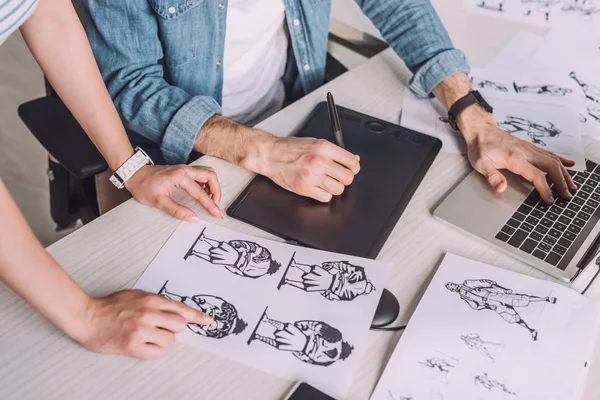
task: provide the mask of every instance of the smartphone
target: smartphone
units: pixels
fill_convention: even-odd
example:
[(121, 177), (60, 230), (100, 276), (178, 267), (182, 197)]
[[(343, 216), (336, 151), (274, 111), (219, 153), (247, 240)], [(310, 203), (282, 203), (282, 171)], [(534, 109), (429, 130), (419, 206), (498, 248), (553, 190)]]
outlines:
[(305, 383), (299, 382), (294, 386), (283, 400), (337, 400), (332, 397)]

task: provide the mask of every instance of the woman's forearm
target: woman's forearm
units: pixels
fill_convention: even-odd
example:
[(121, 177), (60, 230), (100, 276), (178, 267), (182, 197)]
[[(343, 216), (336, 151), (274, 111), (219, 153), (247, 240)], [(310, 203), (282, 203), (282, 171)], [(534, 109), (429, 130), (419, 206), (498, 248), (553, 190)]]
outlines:
[(133, 155), (133, 150), (117, 112), (103, 82), (82, 26), (70, 0), (40, 0), (38, 9), (21, 28), (21, 32), (30, 50), (54, 89), (102, 154), (113, 171)]
[(22, 297), (34, 308), (59, 328), (72, 337), (78, 337), (85, 327), (81, 326), (90, 298), (70, 277), (45, 250), (35, 237), (1, 180), (0, 181), (0, 279)]

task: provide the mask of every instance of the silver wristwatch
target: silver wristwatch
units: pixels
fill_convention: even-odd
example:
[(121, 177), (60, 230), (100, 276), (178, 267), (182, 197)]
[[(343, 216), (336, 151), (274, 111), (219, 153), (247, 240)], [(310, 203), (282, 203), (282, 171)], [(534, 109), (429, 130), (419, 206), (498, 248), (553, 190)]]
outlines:
[(134, 155), (131, 157), (124, 163), (113, 173), (109, 179), (118, 189), (123, 189), (126, 181), (145, 165), (153, 165), (153, 161), (140, 147), (136, 147)]

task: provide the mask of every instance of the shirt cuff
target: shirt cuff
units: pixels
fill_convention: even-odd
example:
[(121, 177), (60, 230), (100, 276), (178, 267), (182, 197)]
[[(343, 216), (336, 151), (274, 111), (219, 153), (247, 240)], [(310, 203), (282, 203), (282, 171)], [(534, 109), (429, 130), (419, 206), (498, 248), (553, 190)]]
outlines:
[(450, 76), (462, 72), (468, 74), (470, 73), (470, 67), (467, 59), (465, 55), (461, 50), (454, 49), (444, 51), (433, 57), (420, 67), (410, 80), (409, 86), (412, 92), (417, 96), (421, 98), (425, 98), (432, 97), (432, 91), (438, 84)]
[(189, 158), (198, 133), (201, 128), (208, 119), (214, 115), (221, 115), (221, 108), (217, 102), (212, 98), (207, 96), (196, 96), (182, 106), (175, 114), (172, 118), (164, 134), (161, 146), (161, 151), (167, 164), (187, 164)]

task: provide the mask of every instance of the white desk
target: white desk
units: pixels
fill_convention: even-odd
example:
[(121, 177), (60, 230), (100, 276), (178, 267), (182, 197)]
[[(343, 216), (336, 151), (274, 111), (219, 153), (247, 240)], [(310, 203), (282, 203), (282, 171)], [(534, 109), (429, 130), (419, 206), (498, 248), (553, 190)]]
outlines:
[[(146, 362), (127, 357), (98, 355), (82, 349), (59, 332), (4, 286), (0, 288), (0, 399), (226, 399), (278, 399), (291, 387), (292, 383), (204, 352), (179, 344), (160, 361)], [(398, 298), (402, 306), (401, 322), (405, 322), (411, 314), (434, 270), (445, 253), (450, 252), (542, 278), (547, 277), (483, 243), (462, 235), (434, 220), (430, 213), (447, 192), (469, 172), (469, 166), (465, 158), (456, 155), (440, 154), (381, 252), (379, 259), (393, 262), (395, 267), (387, 286)], [(71, 275), (90, 293), (97, 296), (132, 286), (179, 223), (157, 211), (130, 201), (50, 247), (50, 251)], [(279, 135), (287, 135), (318, 102), (324, 100), (326, 91), (333, 91), (339, 104), (393, 122), (398, 122), (405, 87), (402, 83), (409, 73), (392, 51), (388, 50), (291, 106), (263, 123), (260, 127)], [(519, 30), (494, 20), (476, 21), (470, 28), (465, 25), (458, 1), (438, 0), (439, 10), (457, 44), (467, 52), (475, 66), (483, 66)], [(364, 355), (349, 394), (350, 399), (367, 399), (401, 333), (371, 332), (369, 336), (369, 352)], [(197, 163), (212, 166), (218, 172), (225, 195), (222, 204), (227, 207), (253, 176), (249, 172), (213, 158), (205, 157)], [(220, 221), (214, 219), (185, 196), (181, 196), (185, 203), (209, 221), (247, 233), (274, 239), (270, 235), (230, 218)], [(591, 378), (586, 391), (586, 399), (600, 399), (600, 382), (595, 384)], [(600, 143), (588, 144), (588, 154), (600, 160)], [(600, 300), (600, 282), (589, 292)], [(483, 43), (477, 31), (490, 35), (489, 43)], [(590, 377), (600, 372), (600, 365), (597, 361)]]

